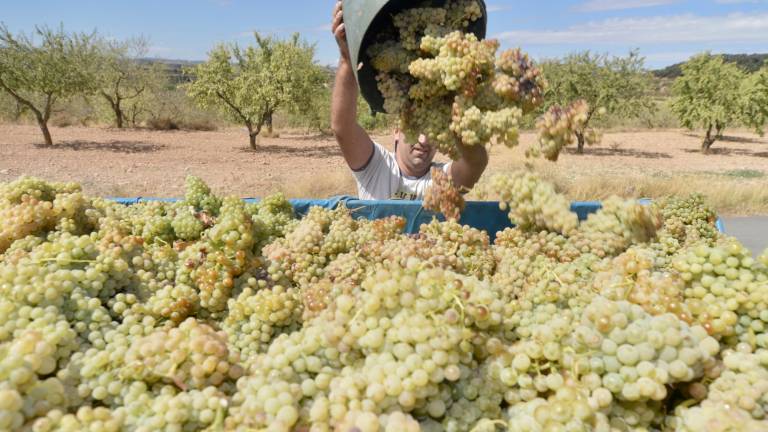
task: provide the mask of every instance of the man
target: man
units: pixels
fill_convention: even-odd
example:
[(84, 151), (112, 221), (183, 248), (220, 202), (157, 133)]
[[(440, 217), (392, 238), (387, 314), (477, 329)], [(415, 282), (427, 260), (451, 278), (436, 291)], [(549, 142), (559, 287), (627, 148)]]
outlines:
[(460, 159), (448, 164), (437, 164), (433, 162), (437, 150), (422, 134), (417, 143), (411, 144), (404, 141), (405, 135), (397, 129), (394, 135), (395, 149), (394, 154), (373, 141), (363, 128), (357, 123), (357, 108), (358, 88), (350, 58), (343, 19), (342, 2), (338, 0), (333, 11), (332, 30), (340, 50), (340, 60), (333, 91), (331, 118), (332, 128), (345, 160), (356, 178), (359, 198), (365, 200), (410, 199), (423, 199), (425, 192), (431, 184), (431, 171), (433, 167), (443, 169), (459, 188), (471, 189), (480, 178), (488, 163), (488, 154), (483, 146), (460, 146)]

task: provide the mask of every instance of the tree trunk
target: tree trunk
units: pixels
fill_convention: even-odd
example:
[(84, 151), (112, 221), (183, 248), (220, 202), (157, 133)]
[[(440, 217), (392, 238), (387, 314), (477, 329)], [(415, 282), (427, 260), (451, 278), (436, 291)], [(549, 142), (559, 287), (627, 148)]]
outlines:
[(257, 135), (252, 133), (249, 133), (250, 145), (251, 149), (253, 150), (257, 150)]
[(267, 132), (269, 136), (272, 136), (273, 132), (273, 113), (269, 112), (266, 116), (265, 120), (265, 124), (267, 127)]
[(712, 146), (717, 138), (714, 136), (712, 136), (712, 131), (713, 127), (714, 126), (710, 125), (707, 130), (704, 140), (702, 144), (702, 153), (707, 154), (709, 154)]
[(47, 122), (41, 115), (36, 115), (39, 126), (43, 134), (44, 140), (46, 146), (52, 146), (53, 144), (52, 138), (48, 127)]
[(116, 126), (118, 129), (122, 129), (124, 125), (124, 114), (122, 110), (120, 105), (120, 101), (119, 100), (113, 105), (114, 115), (115, 113)]
[(247, 122), (246, 126), (248, 130), (250, 143), (250, 148), (253, 150), (257, 150), (257, 144), (256, 140), (261, 130), (262, 126), (260, 125), (254, 128), (253, 123)]
[(585, 137), (583, 133), (579, 132), (576, 132), (577, 140), (577, 154), (584, 154), (585, 141)]

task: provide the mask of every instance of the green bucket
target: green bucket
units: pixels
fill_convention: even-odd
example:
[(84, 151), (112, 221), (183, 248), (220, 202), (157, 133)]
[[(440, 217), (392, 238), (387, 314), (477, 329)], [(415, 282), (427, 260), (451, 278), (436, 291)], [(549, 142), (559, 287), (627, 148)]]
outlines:
[[(343, 7), (346, 32), (352, 63), (361, 93), (370, 106), (373, 112), (384, 112), (384, 98), (378, 89), (375, 77), (376, 73), (370, 64), (370, 60), (367, 54), (368, 47), (377, 42), (380, 37), (386, 37), (381, 33), (391, 21), (391, 16), (402, 10), (418, 6), (423, 3), (412, 0), (344, 0)], [(484, 0), (477, 0), (483, 11), (482, 18), (472, 24), (469, 30), (482, 39), (486, 37), (487, 21), (487, 10)], [(448, 0), (432, 0), (433, 7), (442, 7)]]

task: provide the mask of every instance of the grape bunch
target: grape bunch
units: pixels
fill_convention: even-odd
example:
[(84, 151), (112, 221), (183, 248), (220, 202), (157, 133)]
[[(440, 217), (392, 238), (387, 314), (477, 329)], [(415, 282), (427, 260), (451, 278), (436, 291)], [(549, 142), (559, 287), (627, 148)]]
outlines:
[(427, 191), (423, 203), (423, 207), (428, 210), (442, 214), (447, 218), (451, 220), (458, 220), (466, 205), (463, 195), (454, 184), (449, 174), (440, 169), (432, 169), (432, 185)]
[(570, 234), (578, 226), (578, 218), (570, 209), (570, 203), (564, 196), (557, 194), (551, 184), (542, 181), (538, 175), (527, 171), (516, 171), (509, 175), (494, 175), (490, 181), (490, 188), (499, 195), (503, 210), (508, 210), (510, 220), (518, 226), (525, 230), (535, 230), (542, 229), (563, 234)]
[(536, 121), (536, 126), (538, 133), (538, 146), (528, 150), (528, 155), (533, 156), (542, 156), (551, 161), (557, 161), (562, 150), (578, 140), (586, 144), (594, 144), (600, 140), (598, 133), (593, 129), (586, 127), (589, 117), (589, 107), (586, 101), (579, 100), (565, 107), (555, 105), (548, 109), (546, 113)]

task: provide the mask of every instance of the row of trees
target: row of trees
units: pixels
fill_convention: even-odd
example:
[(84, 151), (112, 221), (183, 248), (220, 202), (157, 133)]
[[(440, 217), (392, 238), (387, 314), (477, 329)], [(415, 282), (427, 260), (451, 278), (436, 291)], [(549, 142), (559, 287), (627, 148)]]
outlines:
[[(301, 117), (317, 128), (328, 128), (330, 104), (329, 72), (314, 63), (315, 48), (296, 35), (285, 40), (255, 34), (255, 44), (243, 47), (233, 44), (221, 44), (212, 50), (207, 61), (184, 70), (188, 82), (180, 86), (185, 100), (180, 100), (176, 83), (170, 83), (164, 65), (138, 61), (147, 54), (147, 41), (141, 38), (119, 41), (108, 40), (95, 33), (67, 33), (62, 29), (37, 28), (32, 35), (14, 35), (0, 23), (0, 92), (6, 100), (0, 103), (10, 108), (16, 118), (26, 111), (37, 120), (47, 146), (53, 143), (48, 124), (51, 117), (66, 101), (75, 97), (97, 98), (106, 107), (116, 127), (136, 126), (140, 118), (154, 118), (192, 102), (202, 109), (215, 111), (228, 120), (243, 126), (248, 130), (250, 146), (255, 150), (258, 136), (265, 127), (271, 132), (274, 116), (279, 111)], [(543, 62), (542, 69), (550, 84), (542, 112), (555, 104), (563, 106), (577, 99), (585, 99), (590, 107), (587, 121), (577, 135), (579, 153), (583, 152), (589, 129), (607, 118), (634, 119), (654, 109), (654, 79), (644, 66), (644, 59), (635, 50), (622, 58), (586, 52)], [(702, 151), (707, 152), (727, 127), (740, 124), (761, 133), (768, 118), (768, 64), (757, 72), (748, 73), (716, 56), (701, 54), (682, 66), (682, 75), (674, 81), (671, 108), (684, 127), (705, 129)], [(375, 118), (362, 118), (366, 126), (381, 125)], [(367, 116), (366, 110), (360, 109), (361, 116)]]
[[(134, 126), (153, 106), (158, 113), (173, 110), (175, 89), (163, 65), (138, 61), (147, 54), (147, 41), (141, 38), (119, 41), (110, 40), (93, 33), (68, 33), (62, 28), (37, 28), (33, 34), (12, 34), (5, 25), (0, 24), (0, 90), (11, 103), (17, 119), (26, 111), (34, 117), (41, 130), (46, 145), (53, 145), (53, 140), (48, 126), (52, 116), (69, 101), (77, 97), (97, 98), (108, 108), (116, 128), (123, 128), (127, 123)], [(257, 44), (243, 48), (236, 45), (221, 45), (211, 50), (209, 61), (185, 70), (191, 81), (181, 86), (188, 97), (202, 108), (218, 111), (229, 120), (244, 125), (248, 130), (251, 148), (256, 148), (256, 138), (265, 126), (271, 130), (274, 114), (279, 110), (306, 115), (319, 123), (321, 96), (327, 92), (328, 75), (325, 70), (314, 63), (314, 48), (295, 35), (287, 41), (255, 35)]]
[[(762, 135), (764, 126), (768, 120), (768, 62), (756, 72), (748, 73), (732, 62), (726, 62), (723, 57), (706, 53), (694, 57), (682, 66), (682, 74), (673, 82), (671, 108), (681, 125), (692, 130), (703, 129), (705, 133), (702, 143), (702, 152), (709, 153), (713, 144), (723, 137), (724, 129), (738, 125), (749, 128)], [(561, 60), (545, 61), (542, 66), (545, 75), (550, 84), (544, 110), (555, 104), (563, 106), (577, 99), (585, 99), (590, 107), (587, 121), (582, 130), (576, 131), (578, 142), (578, 152), (582, 153), (586, 141), (585, 136), (593, 121), (608, 115), (620, 118), (635, 118), (654, 109), (654, 78), (644, 67), (644, 59), (635, 51), (624, 57), (612, 57), (587, 52), (570, 55)]]

